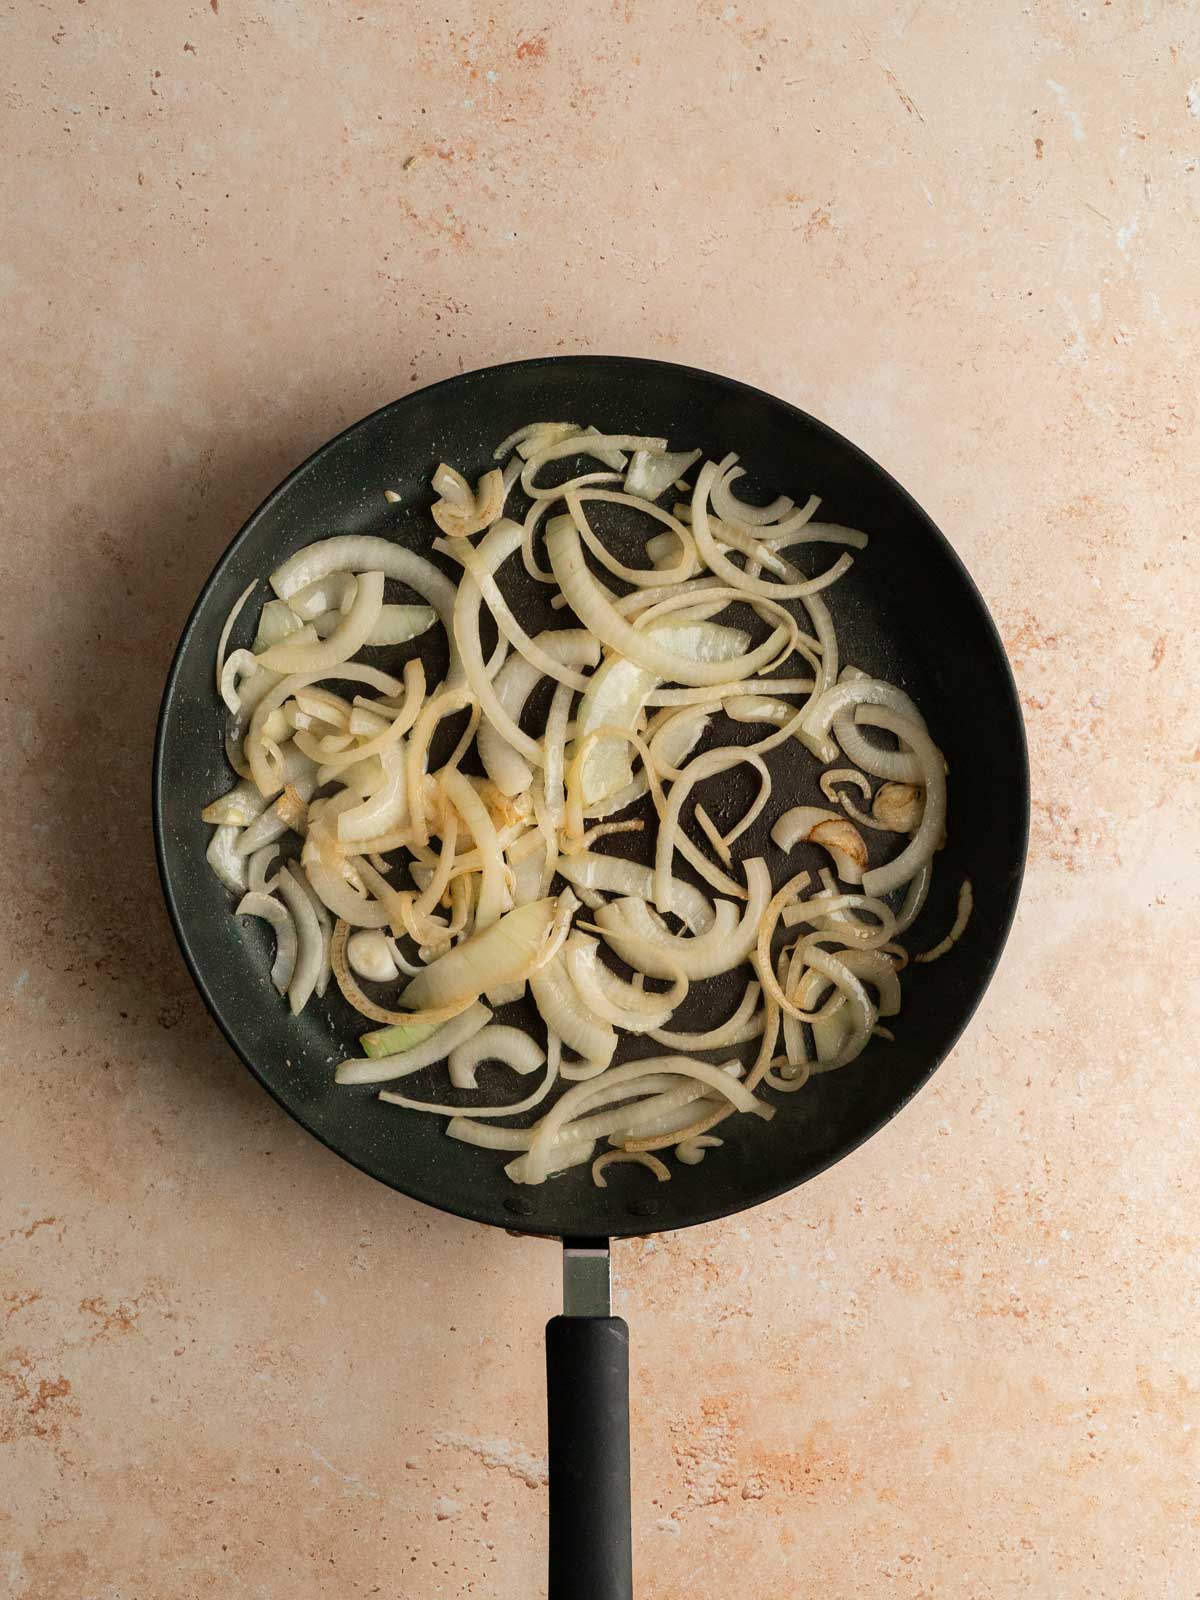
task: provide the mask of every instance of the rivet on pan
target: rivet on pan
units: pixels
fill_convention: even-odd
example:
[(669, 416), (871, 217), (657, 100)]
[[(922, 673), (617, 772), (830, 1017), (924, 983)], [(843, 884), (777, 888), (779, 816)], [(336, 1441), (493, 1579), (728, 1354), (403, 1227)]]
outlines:
[(517, 1215), (526, 1216), (532, 1214), (535, 1208), (533, 1201), (526, 1196), (511, 1196), (505, 1198), (503, 1203), (506, 1210)]
[(641, 1217), (653, 1217), (661, 1211), (661, 1202), (655, 1198), (639, 1198), (629, 1202), (627, 1209), (630, 1214)]

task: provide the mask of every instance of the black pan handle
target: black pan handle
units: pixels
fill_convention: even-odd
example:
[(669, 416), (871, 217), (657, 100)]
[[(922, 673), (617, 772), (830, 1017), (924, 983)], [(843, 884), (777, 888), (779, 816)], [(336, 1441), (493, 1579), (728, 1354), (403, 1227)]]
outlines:
[(632, 1600), (628, 1345), (628, 1325), (618, 1316), (563, 1316), (550, 1320), (546, 1330), (549, 1470), (549, 1569), (548, 1600)]

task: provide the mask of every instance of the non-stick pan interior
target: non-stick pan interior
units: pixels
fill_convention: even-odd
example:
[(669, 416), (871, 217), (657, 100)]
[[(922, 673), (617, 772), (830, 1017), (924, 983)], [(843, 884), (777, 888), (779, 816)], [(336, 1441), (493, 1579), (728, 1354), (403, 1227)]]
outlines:
[[(346, 431), (306, 462), (257, 511), (220, 561), (185, 630), (164, 696), (154, 787), (161, 874), (180, 943), (201, 992), (229, 1041), (272, 1094), (316, 1136), (369, 1174), (420, 1200), (477, 1220), (544, 1234), (620, 1235), (689, 1225), (753, 1204), (811, 1177), (878, 1128), (927, 1080), (963, 1028), (995, 967), (1015, 906), (1025, 851), (1029, 786), (1020, 716), (1003, 650), (982, 601), (950, 547), (905, 491), (845, 439), (783, 402), (730, 380), (689, 368), (621, 358), (569, 357), (521, 363), (468, 374), (403, 398)], [(501, 1157), (446, 1138), (442, 1122), (386, 1107), (371, 1091), (337, 1088), (331, 1072), (365, 1026), (335, 990), (293, 1019), (267, 982), (269, 933), (261, 924), (235, 920), (230, 896), (204, 863), (208, 834), (198, 812), (232, 782), (222, 750), (223, 717), (214, 700), (213, 662), (221, 625), (234, 599), (254, 576), (263, 579), (233, 643), (248, 644), (270, 570), (297, 547), (333, 533), (385, 534), (429, 554), (429, 472), (443, 458), (474, 478), (489, 465), (493, 445), (524, 422), (567, 419), (611, 431), (657, 434), (715, 456), (736, 450), (759, 492), (822, 496), (821, 518), (866, 529), (871, 544), (828, 596), (845, 660), (902, 685), (919, 704), (951, 770), (948, 843), (937, 859), (933, 893), (908, 942), (913, 950), (935, 942), (948, 928), (963, 875), (975, 884), (975, 912), (968, 934), (945, 960), (906, 971), (894, 1045), (876, 1039), (852, 1066), (814, 1078), (799, 1094), (780, 1096), (774, 1121), (731, 1117), (719, 1130), (725, 1144), (660, 1186), (637, 1167), (617, 1171), (605, 1190), (594, 1187), (586, 1165), (536, 1188), (515, 1188), (503, 1174)], [(766, 855), (777, 882), (794, 869), (768, 841), (769, 826), (784, 808), (802, 802), (822, 804), (813, 760), (799, 750), (771, 759), (776, 789), (746, 851)], [(732, 1009), (747, 979), (744, 971), (707, 990), (672, 1026), (706, 1027)], [(546, 601), (517, 558), (501, 574), (519, 612)], [(485, 1099), (512, 1093), (500, 1069), (491, 1069)], [(621, 843), (622, 852), (648, 859), (649, 833)], [(432, 1076), (410, 1079), (405, 1091), (440, 1096)], [(833, 547), (818, 546), (809, 570), (825, 565)], [(753, 790), (729, 784), (731, 809)], [(426, 646), (431, 669), (445, 659), (440, 645)], [(658, 1048), (643, 1040), (628, 1054), (649, 1055)], [(406, 652), (379, 652), (390, 667)], [(744, 741), (766, 730), (746, 727)]]

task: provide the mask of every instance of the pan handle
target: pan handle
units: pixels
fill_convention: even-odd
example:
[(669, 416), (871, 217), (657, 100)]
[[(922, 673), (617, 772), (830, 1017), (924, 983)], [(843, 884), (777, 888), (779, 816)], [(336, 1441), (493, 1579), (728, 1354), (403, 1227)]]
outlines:
[(628, 1351), (628, 1324), (608, 1314), (608, 1242), (566, 1242), (564, 1314), (549, 1321), (546, 1331), (549, 1467), (549, 1600), (632, 1600)]

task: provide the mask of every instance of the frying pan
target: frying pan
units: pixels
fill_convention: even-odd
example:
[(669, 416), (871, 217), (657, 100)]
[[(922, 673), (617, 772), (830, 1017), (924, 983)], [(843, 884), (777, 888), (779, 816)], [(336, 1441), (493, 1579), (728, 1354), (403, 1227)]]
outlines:
[[(968, 1022), (996, 966), (1015, 910), (1025, 854), (1029, 806), (1027, 759), (1018, 700), (1000, 641), (980, 595), (944, 537), (897, 482), (848, 441), (792, 405), (731, 379), (679, 365), (620, 357), (568, 356), (526, 361), (468, 373), (406, 396), (347, 429), (294, 471), (251, 517), (210, 576), (183, 631), (162, 701), (153, 778), (156, 847), (167, 905), (191, 975), (226, 1038), (266, 1089), (311, 1133), (361, 1170), (418, 1201), (485, 1224), (565, 1241), (565, 1312), (547, 1326), (550, 1469), (550, 1600), (628, 1600), (631, 1595), (627, 1327), (608, 1313), (608, 1240), (711, 1221), (788, 1191), (842, 1158), (891, 1118), (929, 1078)], [(762, 494), (822, 495), (822, 517), (868, 530), (871, 544), (829, 596), (845, 660), (903, 686), (919, 704), (951, 770), (948, 842), (938, 859), (930, 901), (911, 934), (914, 949), (937, 941), (951, 921), (962, 876), (973, 879), (976, 907), (966, 935), (935, 967), (909, 969), (893, 1045), (875, 1039), (857, 1061), (783, 1098), (773, 1122), (731, 1117), (720, 1129), (725, 1145), (652, 1190), (638, 1168), (618, 1169), (607, 1189), (594, 1187), (586, 1164), (533, 1189), (512, 1186), (495, 1154), (448, 1139), (440, 1119), (398, 1112), (367, 1091), (335, 1087), (331, 1068), (363, 1026), (334, 990), (292, 1019), (267, 985), (266, 929), (241, 925), (203, 857), (208, 837), (199, 810), (229, 784), (211, 674), (219, 632), (233, 600), (253, 577), (264, 579), (230, 645), (246, 643), (271, 570), (295, 548), (331, 533), (383, 534), (429, 552), (429, 472), (443, 458), (473, 478), (489, 466), (493, 444), (527, 422), (564, 417), (611, 431), (658, 434), (716, 457), (735, 450)], [(773, 818), (796, 801), (821, 802), (810, 757), (778, 751), (774, 799), (744, 849), (773, 859), (766, 837)], [(732, 1010), (745, 973), (718, 986), (673, 1026), (705, 1027)], [(513, 561), (502, 577), (521, 615), (546, 605), (545, 593)], [(440, 641), (417, 643), (434, 683), (445, 661)]]

